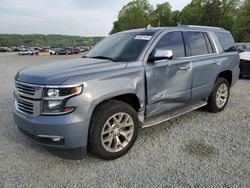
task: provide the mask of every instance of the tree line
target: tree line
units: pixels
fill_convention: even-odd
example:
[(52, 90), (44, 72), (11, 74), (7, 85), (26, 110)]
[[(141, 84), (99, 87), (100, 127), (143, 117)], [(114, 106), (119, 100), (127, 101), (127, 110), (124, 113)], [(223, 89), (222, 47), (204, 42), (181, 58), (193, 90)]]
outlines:
[(149, 24), (153, 27), (176, 26), (179, 24), (184, 25), (198, 25), (211, 26), (222, 27), (228, 30), (232, 33), (234, 37), (237, 42), (250, 42), (250, 0), (193, 0), (186, 6), (180, 11), (178, 10), (173, 11), (171, 5), (167, 2), (159, 4), (155, 7), (148, 2), (148, 0), (134, 0), (123, 7), (121, 11), (119, 12), (117, 20), (113, 24), (113, 28), (110, 33), (112, 34), (121, 31), (131, 29), (147, 27)]
[[(250, 0), (193, 0), (180, 11), (175, 9), (173, 12), (171, 5), (167, 2), (154, 6), (149, 3), (148, 0), (133, 0), (123, 7), (121, 11), (119, 12), (117, 20), (113, 24), (113, 28), (110, 33), (112, 34), (121, 31), (131, 29), (147, 27), (149, 25), (154, 27), (175, 26), (179, 24), (186, 25), (201, 25), (222, 27), (230, 31), (237, 42), (250, 42)], [(66, 46), (90, 46), (94, 45), (104, 37), (85, 37), (61, 35), (48, 35), (32, 34), (28, 35), (10, 34), (0, 34), (0, 47), (4, 46), (8, 47), (25, 45), (30, 46), (55, 46), (59, 47)]]
[(31, 34), (26, 35), (14, 34), (0, 34), (0, 47), (16, 47), (24, 45), (27, 46), (48, 46), (63, 47), (67, 46), (71, 47), (84, 46), (92, 46), (99, 42), (104, 37), (82, 37), (78, 36), (58, 35), (51, 35)]

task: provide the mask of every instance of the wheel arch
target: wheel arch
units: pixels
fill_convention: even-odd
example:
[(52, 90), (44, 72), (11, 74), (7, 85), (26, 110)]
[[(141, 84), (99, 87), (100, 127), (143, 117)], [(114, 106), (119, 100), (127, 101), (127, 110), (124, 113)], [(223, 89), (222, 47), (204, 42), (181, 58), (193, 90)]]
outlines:
[(232, 84), (232, 75), (233, 77), (232, 72), (231, 70), (226, 70), (221, 72), (220, 72), (217, 77), (221, 77), (226, 79), (228, 81), (230, 88)]
[(140, 110), (141, 106), (139, 98), (136, 94), (132, 93), (127, 93), (123, 94), (118, 94), (113, 96), (107, 97), (103, 99), (100, 101), (96, 102), (95, 106), (94, 104), (93, 112), (91, 116), (92, 116), (95, 110), (99, 106), (103, 103), (110, 100), (116, 100), (121, 101), (128, 104), (129, 105), (137, 112)]

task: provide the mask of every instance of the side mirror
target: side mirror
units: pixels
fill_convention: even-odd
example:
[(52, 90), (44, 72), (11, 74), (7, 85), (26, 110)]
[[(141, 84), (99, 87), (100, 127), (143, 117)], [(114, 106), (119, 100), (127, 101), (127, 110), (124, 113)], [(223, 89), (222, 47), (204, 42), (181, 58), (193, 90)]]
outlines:
[(157, 49), (150, 55), (149, 60), (151, 62), (155, 62), (161, 60), (165, 60), (174, 58), (173, 57), (173, 51), (171, 50), (161, 50)]

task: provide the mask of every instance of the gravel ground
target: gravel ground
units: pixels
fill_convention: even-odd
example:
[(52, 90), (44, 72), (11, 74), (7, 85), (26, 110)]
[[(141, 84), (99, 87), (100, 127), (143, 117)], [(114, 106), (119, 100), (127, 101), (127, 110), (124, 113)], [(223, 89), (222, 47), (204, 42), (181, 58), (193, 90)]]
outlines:
[(27, 56), (20, 57), (12, 53), (0, 54), (0, 187), (115, 187), (235, 187), (250, 187), (250, 181), (250, 79), (239, 80), (232, 90), (230, 100), (226, 109), (222, 113), (214, 114), (198, 110), (153, 127), (141, 130), (138, 140), (128, 154), (114, 161), (104, 161), (89, 155), (85, 156), (78, 150), (64, 151), (44, 148), (33, 143), (19, 132), (13, 120), (11, 112), (12, 90), (13, 79), (17, 71), (23, 68), (51, 62), (68, 58), (80, 58), (76, 56), (37, 57)]

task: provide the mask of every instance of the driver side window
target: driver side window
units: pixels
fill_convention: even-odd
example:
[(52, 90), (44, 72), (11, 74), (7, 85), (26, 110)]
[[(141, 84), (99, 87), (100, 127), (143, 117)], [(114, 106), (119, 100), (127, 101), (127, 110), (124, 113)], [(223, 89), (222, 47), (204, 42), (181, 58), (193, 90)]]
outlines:
[(159, 40), (154, 49), (155, 50), (159, 49), (160, 50), (172, 50), (173, 52), (173, 59), (175, 59), (181, 57), (185, 57), (185, 49), (182, 34), (181, 32), (171, 32), (166, 34)]

